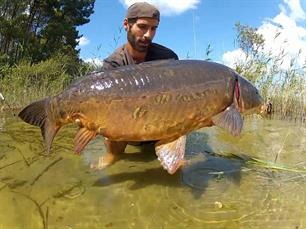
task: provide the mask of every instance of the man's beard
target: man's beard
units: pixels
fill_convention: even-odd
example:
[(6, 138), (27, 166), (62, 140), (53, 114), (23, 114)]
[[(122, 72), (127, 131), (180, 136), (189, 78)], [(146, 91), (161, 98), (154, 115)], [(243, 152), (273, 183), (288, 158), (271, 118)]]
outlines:
[(139, 40), (141, 39), (137, 40), (137, 38), (132, 33), (129, 29), (127, 33), (127, 38), (132, 47), (136, 50), (140, 52), (147, 52), (148, 48), (152, 41), (149, 39), (148, 39), (144, 41)]

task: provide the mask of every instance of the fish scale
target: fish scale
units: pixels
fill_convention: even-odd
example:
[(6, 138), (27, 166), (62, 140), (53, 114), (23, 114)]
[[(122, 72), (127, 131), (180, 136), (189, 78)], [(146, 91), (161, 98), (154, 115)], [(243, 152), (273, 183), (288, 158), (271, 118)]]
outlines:
[[(54, 137), (61, 126), (73, 122), (77, 123), (81, 129), (75, 140), (75, 148), (79, 154), (89, 141), (99, 133), (109, 140), (109, 152), (115, 147), (112, 142), (147, 141), (158, 141), (157, 145), (166, 144), (166, 146), (158, 149), (166, 151), (162, 155), (173, 153), (178, 149), (178, 155), (172, 155), (168, 157), (177, 160), (182, 159), (184, 153), (181, 149), (184, 144), (180, 143), (178, 139), (194, 130), (207, 126), (216, 125), (226, 129), (234, 135), (239, 135), (243, 122), (240, 113), (258, 110), (262, 103), (262, 99), (255, 87), (248, 81), (231, 69), (221, 64), (206, 61), (194, 60), (164, 60), (147, 62), (137, 65), (124, 66), (110, 71), (104, 71), (90, 74), (74, 84), (56, 96), (32, 103), (21, 111), (19, 115), (24, 121), (40, 127), (48, 150), (49, 151)], [(175, 170), (160, 157), (159, 158), (163, 165), (170, 166), (168, 171), (171, 175)], [(180, 165), (179, 161), (174, 161), (173, 164)], [(117, 149), (123, 149), (122, 145)]]

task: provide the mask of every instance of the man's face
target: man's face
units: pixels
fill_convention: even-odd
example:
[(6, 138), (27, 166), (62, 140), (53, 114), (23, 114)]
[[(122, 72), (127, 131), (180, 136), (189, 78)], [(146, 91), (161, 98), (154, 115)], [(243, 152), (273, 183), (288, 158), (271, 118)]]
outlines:
[(127, 37), (128, 41), (134, 49), (140, 52), (146, 52), (154, 37), (159, 23), (159, 21), (155, 19), (151, 18), (140, 18), (133, 24), (128, 24), (125, 20), (124, 27), (126, 28), (127, 32)]

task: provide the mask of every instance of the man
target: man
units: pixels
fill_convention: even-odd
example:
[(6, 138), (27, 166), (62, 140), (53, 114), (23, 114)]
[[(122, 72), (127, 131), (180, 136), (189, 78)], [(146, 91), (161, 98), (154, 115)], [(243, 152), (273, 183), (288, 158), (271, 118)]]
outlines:
[[(178, 56), (170, 49), (158, 44), (152, 42), (159, 24), (160, 18), (160, 11), (154, 6), (145, 2), (139, 2), (132, 5), (128, 8), (126, 17), (124, 20), (123, 25), (127, 33), (127, 43), (119, 48), (112, 54), (103, 61), (103, 69), (108, 70), (114, 69), (118, 67), (133, 64), (137, 64), (148, 61), (166, 59), (178, 59)], [(142, 145), (142, 142), (119, 142), (111, 141), (105, 138), (105, 142), (107, 153), (103, 156), (96, 162), (91, 164), (91, 168), (102, 169), (116, 161), (118, 154), (124, 152), (127, 144), (138, 145)], [(156, 143), (154, 142), (147, 142), (146, 144)]]
[(165, 59), (178, 59), (178, 56), (170, 49), (158, 44), (152, 42), (159, 24), (160, 18), (160, 14), (157, 8), (149, 3), (143, 2), (139, 2), (132, 5), (128, 8), (126, 17), (124, 20), (123, 25), (127, 33), (127, 43), (119, 48), (112, 54), (104, 60), (103, 67), (105, 69), (113, 69), (117, 67), (127, 65), (134, 64), (138, 64), (147, 61)]

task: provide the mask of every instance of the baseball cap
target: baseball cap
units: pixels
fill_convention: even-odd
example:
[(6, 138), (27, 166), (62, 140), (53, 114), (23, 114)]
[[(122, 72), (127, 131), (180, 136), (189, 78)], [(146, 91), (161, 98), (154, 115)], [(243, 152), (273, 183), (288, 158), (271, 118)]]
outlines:
[(144, 17), (157, 19), (159, 22), (160, 18), (160, 13), (158, 9), (154, 6), (146, 2), (138, 2), (133, 4), (128, 8), (126, 18), (130, 19), (135, 18), (144, 18)]

